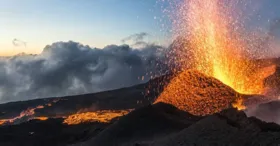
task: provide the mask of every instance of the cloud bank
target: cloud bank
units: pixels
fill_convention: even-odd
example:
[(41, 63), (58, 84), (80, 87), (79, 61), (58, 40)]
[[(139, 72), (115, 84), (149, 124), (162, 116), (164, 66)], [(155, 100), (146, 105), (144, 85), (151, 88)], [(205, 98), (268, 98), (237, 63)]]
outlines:
[[(120, 45), (122, 46), (112, 45), (108, 46), (102, 49), (93, 48), (73, 41), (67, 42), (57, 42), (45, 47), (42, 53), (37, 55), (31, 55), (23, 54), (7, 58), (0, 58), (0, 103), (21, 100), (27, 100), (37, 98), (53, 97), (77, 94), (91, 93), (119, 88), (133, 85), (145, 82), (151, 78), (149, 77), (159, 75), (165, 71), (167, 67), (164, 63), (163, 47), (151, 44), (145, 44), (145, 46), (140, 49), (134, 49), (127, 45)], [(143, 76), (145, 80), (141, 80)]]

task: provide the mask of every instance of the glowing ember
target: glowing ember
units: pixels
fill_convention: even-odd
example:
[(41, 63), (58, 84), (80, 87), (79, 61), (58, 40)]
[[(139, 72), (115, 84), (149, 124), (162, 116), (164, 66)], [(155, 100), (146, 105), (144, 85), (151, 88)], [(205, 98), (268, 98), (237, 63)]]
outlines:
[(220, 111), (227, 108), (231, 107), (231, 103), (235, 101), (241, 95), (228, 86), (224, 84), (218, 80), (212, 77), (207, 76), (197, 71), (188, 70), (181, 73), (177, 76), (172, 79), (170, 83), (163, 92), (160, 96), (155, 103), (162, 102), (166, 103), (171, 104), (182, 110), (187, 111), (192, 114), (197, 115), (203, 115), (212, 114)]
[[(178, 7), (177, 17), (173, 19), (174, 32), (174, 36), (179, 39), (175, 42), (172, 54), (177, 65), (174, 71), (182, 70), (184, 72), (175, 77), (160, 96), (157, 102), (164, 101), (179, 106), (179, 108), (198, 115), (210, 114), (225, 108), (236, 99), (238, 99), (233, 106), (242, 109), (246, 108), (242, 105), (243, 99), (239, 96), (235, 97), (223, 93), (233, 93), (229, 89), (214, 83), (213, 84), (221, 86), (216, 89), (215, 88), (209, 89), (210, 83), (207, 82), (205, 88), (203, 83), (198, 79), (193, 79), (191, 74), (183, 70), (190, 69), (194, 69), (208, 76), (216, 78), (240, 93), (245, 94), (263, 94), (265, 90), (263, 81), (268, 76), (275, 72), (275, 66), (268, 67), (263, 69), (256, 63), (253, 60), (261, 56), (263, 50), (256, 47), (256, 36), (252, 37), (244, 32), (244, 24), (240, 20), (239, 15), (233, 16), (232, 11), (239, 1), (230, 2), (232, 1), (212, 0), (184, 0)], [(199, 78), (197, 75), (195, 78)]]
[(34, 119), (42, 121), (48, 120), (50, 118), (46, 117), (34, 117), (36, 118), (32, 118)]
[(111, 121), (112, 119), (123, 116), (129, 113), (131, 111), (125, 110), (117, 110), (113, 111), (109, 110), (102, 110), (104, 111), (89, 112), (83, 113), (79, 113), (68, 116), (64, 121), (64, 123), (70, 125), (74, 125), (82, 123), (98, 122), (103, 123), (107, 123)]
[(243, 99), (241, 98), (239, 98), (233, 103), (232, 104), (233, 107), (238, 109), (239, 110), (245, 110), (246, 108), (244, 104), (243, 106)]
[[(193, 67), (204, 74), (215, 77), (227, 85), (228, 85), (240, 93), (247, 94), (262, 94), (264, 90), (263, 83), (264, 77), (266, 77), (274, 72), (259, 76), (260, 75), (252, 75), (259, 66), (252, 61), (254, 57), (258, 57), (262, 50), (258, 50), (258, 55), (255, 50), (252, 54), (254, 48), (253, 38), (248, 40), (251, 36), (247, 35), (239, 28), (244, 25), (242, 21), (238, 22), (239, 18), (235, 18), (231, 13), (234, 3), (217, 0), (184, 0), (184, 4), (180, 6), (179, 15), (181, 17), (181, 21), (175, 21), (174, 24), (176, 28), (174, 29), (179, 29), (178, 35), (185, 37), (184, 39), (188, 41), (188, 45), (184, 46), (184, 50), (177, 52), (179, 57), (187, 53), (193, 57), (191, 58)], [(189, 67), (189, 62), (185, 61), (182, 68)], [(185, 49), (189, 49), (188, 53)]]

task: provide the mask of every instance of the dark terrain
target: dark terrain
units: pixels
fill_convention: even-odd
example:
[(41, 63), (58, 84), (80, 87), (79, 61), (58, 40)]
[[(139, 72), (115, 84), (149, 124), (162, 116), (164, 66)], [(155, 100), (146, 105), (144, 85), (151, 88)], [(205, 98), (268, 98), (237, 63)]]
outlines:
[(12, 118), (19, 115), (23, 111), (29, 108), (34, 108), (41, 105), (45, 105), (51, 103), (53, 106), (45, 106), (44, 108), (35, 110), (35, 116), (39, 117), (41, 116), (54, 117), (67, 115), (75, 113), (80, 110), (85, 109), (91, 109), (91, 111), (104, 110), (116, 110), (135, 109), (154, 102), (155, 98), (161, 93), (166, 82), (161, 81), (168, 81), (171, 76), (163, 76), (154, 79), (147, 83), (138, 85), (132, 87), (124, 88), (116, 90), (90, 94), (79, 95), (62, 97), (58, 97), (42, 99), (37, 99), (28, 101), (24, 101), (14, 102), (4, 104), (0, 104), (0, 119), (7, 119)]
[(169, 146), (208, 145), (253, 145), (276, 145), (280, 144), (280, 126), (276, 124), (263, 122), (253, 117), (248, 118), (243, 111), (238, 111), (235, 109), (229, 109), (213, 115), (202, 117), (198, 117), (179, 110), (171, 105), (160, 103), (153, 105), (148, 105), (140, 108), (123, 117), (114, 120), (110, 123), (87, 123), (76, 125), (68, 125), (62, 124), (63, 119), (50, 119), (46, 121), (39, 121), (35, 120), (17, 125), (0, 127), (0, 146), (64, 146), (68, 145), (79, 146)]
[[(267, 123), (253, 117), (247, 117), (245, 113), (232, 108), (227, 109), (215, 114), (201, 117), (192, 115), (186, 112), (182, 111), (171, 105), (163, 103), (152, 104), (156, 98), (162, 91), (165, 85), (172, 76), (162, 76), (144, 84), (122, 89), (92, 94), (81, 95), (55, 98), (50, 98), (8, 103), (0, 105), (0, 119), (5, 119), (12, 118), (19, 115), (24, 110), (47, 104), (52, 102), (52, 106), (45, 106), (45, 108), (35, 110), (35, 116), (52, 117), (45, 121), (33, 120), (21, 121), (17, 124), (0, 126), (0, 146), (65, 146), (69, 145), (76, 146), (164, 146), (227, 145), (246, 145), (280, 145), (280, 126), (274, 123)], [(63, 118), (56, 118), (76, 113), (82, 109), (91, 109), (91, 111), (106, 110), (117, 110), (136, 109), (124, 117), (114, 119), (109, 123), (84, 123), (77, 125), (69, 125), (63, 124)], [(267, 103), (260, 104), (253, 114), (267, 121), (274, 122), (278, 120), (278, 113), (280, 105), (280, 101), (275, 101)], [(280, 77), (276, 74), (272, 76)]]
[(155, 105), (142, 108), (135, 111), (124, 117), (103, 131), (98, 135), (89, 141), (88, 141), (83, 144), (77, 144), (77, 146), (81, 145), (86, 146), (108, 146), (112, 145), (135, 146), (170, 146), (209, 145), (235, 145), (239, 146), (242, 145), (246, 146), (251, 145), (253, 146), (258, 145), (276, 145), (280, 143), (280, 126), (273, 123), (266, 123), (254, 118), (248, 118), (244, 112), (233, 109), (229, 109), (213, 115), (202, 117), (197, 117), (181, 111), (170, 105), (160, 103)]
[[(34, 108), (41, 105), (52, 104), (52, 106), (46, 106), (41, 109), (36, 109), (34, 116), (39, 117), (53, 117), (45, 121), (35, 120), (27, 121), (28, 117), (24, 117), (16, 121), (15, 125), (6, 125), (0, 126), (0, 146), (62, 146), (87, 140), (95, 136), (117, 120), (117, 119), (111, 121), (111, 123), (87, 123), (76, 125), (69, 125), (63, 124), (63, 118), (56, 118), (76, 113), (83, 109), (90, 109), (90, 111), (107, 110), (117, 110), (136, 109), (151, 104), (163, 89), (164, 83), (161, 83), (162, 80), (169, 80), (170, 76), (164, 76), (155, 79), (147, 83), (117, 90), (98, 93), (54, 98), (39, 99), (27, 101), (22, 101), (3, 104), (0, 105), (0, 119), (8, 119), (16, 117), (23, 111), (29, 108)], [(152, 90), (147, 91), (148, 88)]]

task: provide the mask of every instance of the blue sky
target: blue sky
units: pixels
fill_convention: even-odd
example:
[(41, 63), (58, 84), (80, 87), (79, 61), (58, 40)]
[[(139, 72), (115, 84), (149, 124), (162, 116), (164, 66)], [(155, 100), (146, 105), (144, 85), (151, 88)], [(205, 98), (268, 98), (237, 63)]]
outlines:
[[(146, 32), (150, 35), (148, 40), (159, 43), (164, 42), (165, 35), (161, 30), (161, 23), (158, 19), (162, 16), (161, 5), (156, 3), (156, 0), (44, 0), (0, 0), (1, 4), (0, 5), (0, 55), (11, 54), (22, 52), (39, 53), (45, 45), (58, 41), (65, 41), (72, 40), (95, 47), (102, 47), (111, 44), (120, 44), (122, 39), (130, 35), (141, 32)], [(21, 46), (16, 47), (12, 45), (12, 40), (15, 38), (27, 42), (27, 47)]]
[[(95, 47), (101, 48), (110, 44), (121, 44), (121, 40), (126, 37), (133, 34), (143, 32), (151, 34), (147, 39), (149, 42), (163, 43), (167, 44), (169, 37), (167, 36), (169, 28), (161, 31), (163, 23), (170, 27), (167, 19), (162, 19), (166, 22), (161, 22), (160, 19), (163, 15), (161, 6), (164, 4), (157, 4), (157, 0), (0, 0), (0, 56), (5, 55), (13, 55), (21, 52), (34, 53), (40, 53), (45, 46), (54, 42), (71, 40)], [(269, 24), (268, 19), (280, 18), (280, 0), (251, 0), (254, 2), (248, 6), (248, 14), (252, 16), (249, 25), (257, 25), (268, 28)], [(23, 45), (15, 47), (11, 41), (16, 38), (28, 43), (26, 48)], [(257, 20), (258, 13), (262, 16), (261, 20)], [(253, 8), (257, 10), (252, 13)]]

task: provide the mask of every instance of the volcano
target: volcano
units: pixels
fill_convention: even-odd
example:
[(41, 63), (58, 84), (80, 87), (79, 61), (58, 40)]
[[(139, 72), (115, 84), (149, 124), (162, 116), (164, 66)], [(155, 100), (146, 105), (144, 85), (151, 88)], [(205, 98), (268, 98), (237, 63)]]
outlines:
[[(252, 101), (263, 101), (264, 96), (250, 95), (244, 95), (237, 92), (230, 87), (224, 84), (215, 78), (207, 76), (197, 71), (188, 70), (179, 74), (168, 75), (153, 79), (147, 83), (126, 88), (98, 93), (55, 98), (40, 99), (27, 101), (8, 103), (0, 105), (1, 115), (1, 119), (10, 119), (18, 115), (27, 109), (33, 109), (34, 114), (25, 116), (19, 119), (14, 123), (3, 124), (0, 128), (0, 145), (7, 146), (27, 146), (32, 145), (39, 146), (47, 146), (51, 145), (56, 146), (89, 146), (93, 145), (102, 146), (108, 146), (112, 145), (121, 146), (141, 146), (204, 145), (210, 144), (217, 145), (272, 145), (280, 143), (280, 126), (274, 123), (266, 123), (254, 117), (247, 117), (245, 113), (249, 116), (256, 116), (261, 119), (271, 122), (278, 122), (276, 117), (278, 101), (271, 102), (260, 104), (255, 111), (248, 114), (247, 110), (243, 111), (233, 108), (232, 104), (237, 98), (242, 97), (246, 105)], [(167, 91), (165, 87), (171, 86), (175, 79), (184, 86), (185, 90), (178, 90), (184, 98), (181, 99), (170, 96), (164, 96)], [(181, 76), (186, 77), (186, 80), (179, 80)], [(35, 117), (47, 117), (47, 119), (41, 119)], [(194, 105), (193, 102), (199, 102)], [(39, 105), (45, 105), (44, 108)]]
[(238, 98), (242, 98), (240, 94), (235, 91), (230, 87), (224, 84), (218, 80), (212, 77), (209, 77), (197, 71), (188, 70), (181, 73), (172, 79), (170, 83), (156, 101), (155, 103), (162, 102), (170, 104), (175, 106), (180, 109), (191, 113), (195, 115), (202, 115), (213, 114), (219, 112), (223, 110), (231, 107), (232, 103), (236, 101)]

